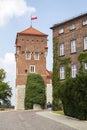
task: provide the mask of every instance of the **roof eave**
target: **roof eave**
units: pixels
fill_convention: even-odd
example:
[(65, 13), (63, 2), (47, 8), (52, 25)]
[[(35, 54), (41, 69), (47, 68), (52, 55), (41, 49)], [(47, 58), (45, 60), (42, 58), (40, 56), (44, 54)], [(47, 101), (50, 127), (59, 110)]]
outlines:
[(78, 16), (72, 18), (62, 22), (55, 24), (51, 27), (50, 28), (50, 29), (54, 29), (54, 28), (64, 24), (72, 21), (79, 18), (83, 17), (87, 15), (87, 11), (85, 14), (82, 14)]

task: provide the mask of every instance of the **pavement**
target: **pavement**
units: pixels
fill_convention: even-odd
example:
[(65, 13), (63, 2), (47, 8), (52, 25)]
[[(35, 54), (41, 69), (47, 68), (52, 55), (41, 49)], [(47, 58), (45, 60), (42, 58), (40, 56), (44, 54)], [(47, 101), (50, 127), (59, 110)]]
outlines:
[(46, 118), (52, 119), (53, 120), (57, 122), (68, 126), (77, 130), (87, 130), (87, 121), (82, 121), (74, 118), (59, 114), (57, 114), (51, 111), (39, 111), (41, 112), (37, 112), (35, 113)]

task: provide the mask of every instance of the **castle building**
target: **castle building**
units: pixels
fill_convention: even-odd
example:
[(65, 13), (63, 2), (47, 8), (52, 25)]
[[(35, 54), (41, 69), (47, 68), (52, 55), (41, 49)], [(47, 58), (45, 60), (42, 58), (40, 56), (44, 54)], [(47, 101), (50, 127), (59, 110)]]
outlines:
[[(77, 74), (80, 67), (80, 61), (79, 63), (78, 58), (81, 52), (86, 53), (87, 51), (87, 13), (83, 14), (82, 14), (76, 17), (74, 17), (65, 21), (64, 21), (60, 23), (54, 24), (53, 27), (51, 27), (53, 34), (53, 38), (57, 38), (58, 40), (58, 56), (61, 60), (62, 59), (70, 57), (71, 61), (71, 63), (69, 65), (71, 69), (71, 77), (76, 77), (76, 73)], [(61, 64), (59, 70), (60, 80), (64, 80), (65, 78), (66, 73), (65, 66), (64, 64)], [(84, 62), (84, 69), (87, 69), (87, 62)]]
[(28, 73), (36, 73), (40, 74), (43, 78), (46, 85), (47, 102), (49, 101), (47, 100), (52, 100), (52, 94), (51, 95), (51, 97), (49, 97), (49, 91), (48, 93), (49, 89), (51, 92), (52, 93), (51, 78), (51, 74), (46, 68), (46, 58), (48, 49), (47, 44), (47, 39), (48, 35), (43, 33), (36, 29), (32, 27), (29, 28), (21, 32), (17, 33), (16, 42), (16, 52), (15, 56), (16, 60), (16, 100), (15, 109), (24, 109), (24, 105), (25, 91), (25, 87)]

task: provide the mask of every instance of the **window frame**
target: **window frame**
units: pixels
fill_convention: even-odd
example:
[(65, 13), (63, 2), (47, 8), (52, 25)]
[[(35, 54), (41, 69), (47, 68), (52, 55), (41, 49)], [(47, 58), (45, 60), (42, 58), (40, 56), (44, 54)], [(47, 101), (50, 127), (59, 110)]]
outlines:
[[(39, 52), (35, 52), (34, 55), (34, 60), (39, 60)], [(38, 57), (36, 59), (36, 54), (38, 54)]]
[(82, 21), (82, 25), (84, 26), (87, 25), (87, 19), (86, 19)]
[[(26, 60), (31, 60), (31, 53), (30, 52), (26, 52)], [(28, 53), (30, 56), (28, 58)]]
[(65, 33), (64, 32), (64, 28), (60, 28), (59, 30), (59, 34)]
[(70, 41), (71, 50), (71, 54), (76, 53), (77, 52), (76, 41), (75, 39)]
[(85, 63), (84, 64), (84, 69), (87, 70), (87, 62)]
[(75, 25), (74, 23), (70, 25), (70, 30), (72, 30), (76, 29), (76, 23)]
[[(86, 50), (87, 50), (87, 36), (85, 36), (84, 39), (84, 44), (83, 49)], [(85, 41), (85, 39), (86, 39), (86, 40)]]
[[(30, 65), (29, 70), (30, 73), (35, 73), (35, 69), (35, 65)], [(33, 68), (34, 71), (32, 71), (32, 66), (34, 69)]]
[(61, 43), (59, 46), (59, 56), (64, 56), (65, 55), (64, 44), (65, 43)]
[(65, 67), (64, 66), (60, 66), (60, 80), (64, 80), (65, 78)]
[(71, 77), (74, 78), (76, 77), (77, 73), (77, 65), (76, 64), (72, 64), (71, 69)]

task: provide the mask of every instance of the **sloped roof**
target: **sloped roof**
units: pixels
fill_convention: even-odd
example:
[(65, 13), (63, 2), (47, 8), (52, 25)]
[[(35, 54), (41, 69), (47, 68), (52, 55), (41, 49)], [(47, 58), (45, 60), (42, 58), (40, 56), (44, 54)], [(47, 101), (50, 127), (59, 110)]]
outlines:
[(49, 36), (47, 34), (43, 33), (36, 29), (32, 27), (28, 28), (27, 29), (23, 31), (18, 33), (19, 34), (32, 35), (47, 36)]
[(77, 16), (71, 18), (67, 20), (65, 20), (59, 23), (55, 24), (51, 27), (49, 28), (52, 29), (58, 26), (65, 24), (74, 20), (82, 17), (87, 16), (87, 12), (82, 14), (81, 14)]
[(52, 76), (52, 72), (47, 70), (46, 68), (46, 75), (47, 77), (51, 77)]

